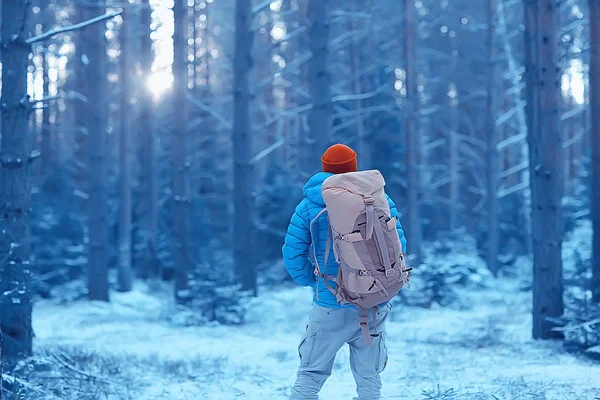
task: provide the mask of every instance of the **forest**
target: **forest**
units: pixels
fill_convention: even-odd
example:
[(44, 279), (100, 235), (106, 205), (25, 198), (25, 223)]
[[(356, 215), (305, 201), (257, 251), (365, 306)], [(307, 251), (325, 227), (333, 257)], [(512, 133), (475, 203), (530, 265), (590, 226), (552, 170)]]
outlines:
[[(389, 360), (382, 374), (382, 399), (467, 400), (600, 400), (600, 0), (0, 0), (0, 400), (288, 399), (299, 367), (298, 348), (310, 312), (313, 290), (296, 284), (285, 269), (281, 254), (287, 228), (308, 179), (321, 170), (321, 156), (330, 145), (342, 142), (357, 151), (359, 170), (379, 169), (386, 180), (385, 190), (396, 203), (404, 229), (412, 274), (411, 285), (394, 298), (385, 336)], [(346, 351), (341, 351), (321, 395), (332, 400), (353, 398), (355, 389)]]

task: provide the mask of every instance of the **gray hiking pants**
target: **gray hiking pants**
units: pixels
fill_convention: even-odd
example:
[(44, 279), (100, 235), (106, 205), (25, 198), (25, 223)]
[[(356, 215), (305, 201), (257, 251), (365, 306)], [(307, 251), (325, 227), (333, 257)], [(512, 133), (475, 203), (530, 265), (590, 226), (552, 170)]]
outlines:
[(373, 317), (369, 311), (369, 326), (374, 346), (369, 346), (365, 341), (358, 322), (359, 310), (355, 308), (332, 309), (319, 306), (315, 304), (312, 310), (307, 328), (298, 348), (300, 363), (296, 382), (292, 390), (290, 400), (319, 400), (318, 394), (326, 380), (331, 374), (337, 352), (348, 342), (350, 352), (350, 364), (357, 386), (358, 400), (379, 400), (381, 387), (380, 373), (384, 370), (388, 358), (385, 343), (385, 321), (391, 308), (390, 304), (378, 310), (376, 329), (373, 323)]

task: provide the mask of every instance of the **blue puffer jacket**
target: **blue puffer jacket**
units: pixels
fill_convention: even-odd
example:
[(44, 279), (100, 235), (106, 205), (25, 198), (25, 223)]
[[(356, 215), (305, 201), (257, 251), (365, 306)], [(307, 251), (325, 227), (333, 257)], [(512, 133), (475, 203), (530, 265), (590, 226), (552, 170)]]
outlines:
[[(293, 279), (302, 286), (309, 286), (316, 290), (317, 286), (319, 291), (317, 299), (316, 292), (314, 300), (316, 304), (331, 308), (339, 308), (343, 307), (337, 303), (333, 294), (329, 292), (321, 277), (318, 285), (314, 273), (314, 268), (309, 259), (309, 251), (311, 244), (310, 223), (325, 206), (321, 191), (321, 187), (324, 181), (333, 174), (321, 172), (313, 176), (305, 185), (303, 191), (305, 197), (296, 208), (290, 222), (282, 251), (285, 266)], [(315, 240), (319, 265), (323, 266), (329, 223), (325, 212), (313, 226), (313, 236)], [(397, 209), (393, 201), (388, 197), (392, 217), (398, 217), (397, 229), (405, 252), (406, 240)], [(337, 276), (338, 268), (332, 249), (324, 272), (328, 275)], [(334, 283), (330, 282), (334, 288)]]

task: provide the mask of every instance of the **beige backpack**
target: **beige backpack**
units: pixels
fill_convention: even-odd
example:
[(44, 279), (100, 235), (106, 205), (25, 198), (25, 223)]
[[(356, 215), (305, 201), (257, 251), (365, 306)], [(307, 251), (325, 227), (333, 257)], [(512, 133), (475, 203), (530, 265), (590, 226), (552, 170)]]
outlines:
[[(376, 322), (377, 306), (395, 297), (403, 286), (408, 284), (410, 276), (402, 246), (396, 227), (397, 219), (391, 217), (389, 204), (384, 191), (385, 181), (380, 172), (376, 170), (364, 171), (333, 175), (325, 180), (322, 186), (322, 194), (326, 207), (311, 222), (311, 238), (314, 224), (323, 213), (327, 212), (330, 226), (325, 255), (324, 263), (326, 267), (332, 244), (334, 255), (339, 266), (337, 277), (329, 276), (321, 268), (314, 253), (315, 273), (322, 278), (328, 290), (334, 294), (339, 304), (352, 304), (360, 308), (359, 323), (366, 341), (370, 346), (372, 342), (368, 324), (368, 310), (373, 309), (374, 326)], [(335, 290), (328, 281), (333, 281), (336, 285)]]

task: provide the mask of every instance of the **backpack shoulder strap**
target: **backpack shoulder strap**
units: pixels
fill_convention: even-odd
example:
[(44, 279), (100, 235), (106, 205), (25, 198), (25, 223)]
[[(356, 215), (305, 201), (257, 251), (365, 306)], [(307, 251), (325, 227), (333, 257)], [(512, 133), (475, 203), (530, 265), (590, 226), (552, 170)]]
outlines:
[[(319, 247), (315, 245), (315, 239), (313, 233), (313, 226), (324, 213), (327, 212), (327, 208), (325, 207), (314, 217), (310, 223), (309, 229), (312, 246), (313, 254), (314, 259), (316, 267), (320, 274), (320, 267), (318, 262), (317, 251), (317, 247)], [(328, 242), (329, 244), (329, 239)]]
[[(327, 212), (327, 208), (323, 208), (311, 222), (310, 225), (310, 229), (311, 239), (316, 270), (319, 277), (322, 278), (326, 287), (332, 294), (336, 295), (335, 289), (330, 285), (328, 281), (331, 280), (337, 284), (335, 277), (326, 274), (326, 269), (330, 254), (331, 250), (331, 245), (333, 240), (333, 236), (332, 229), (330, 225), (328, 227), (328, 234), (325, 251), (324, 260), (323, 270), (321, 270), (321, 266), (319, 265), (317, 251), (318, 246), (315, 243), (313, 233), (313, 226), (324, 213)], [(318, 295), (318, 288), (317, 290), (317, 297)]]

